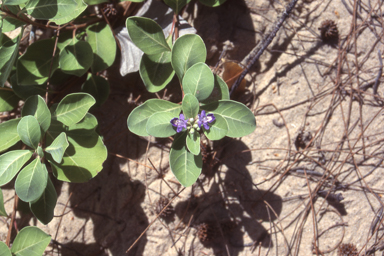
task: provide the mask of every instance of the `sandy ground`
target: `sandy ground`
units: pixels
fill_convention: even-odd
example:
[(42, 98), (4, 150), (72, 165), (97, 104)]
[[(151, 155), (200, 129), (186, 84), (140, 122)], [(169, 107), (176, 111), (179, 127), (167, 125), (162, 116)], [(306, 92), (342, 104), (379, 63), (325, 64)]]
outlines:
[[(133, 73), (121, 79), (118, 74), (118, 64), (109, 70), (111, 94), (103, 108), (95, 111), (99, 121), (99, 127), (109, 151), (109, 156), (101, 173), (87, 184), (56, 183), (59, 196), (54, 219), (49, 225), (43, 226), (26, 214), (19, 215), (21, 225), (36, 224), (50, 234), (60, 245), (47, 249), (47, 255), (228, 255), (234, 256), (259, 255), (337, 255), (337, 247), (342, 243), (354, 243), (360, 255), (382, 255), (380, 248), (383, 244), (381, 218), (376, 218), (383, 205), (381, 200), (384, 184), (382, 115), (384, 86), (379, 84), (376, 98), (371, 87), (363, 91), (365, 85), (374, 83), (378, 75), (380, 65), (378, 51), (383, 52), (383, 3), (379, 0), (356, 0), (355, 17), (353, 1), (307, 1), (300, 0), (290, 18), (247, 76), (247, 89), (236, 94), (234, 98), (248, 105), (256, 116), (257, 127), (254, 133), (241, 139), (226, 139), (211, 145), (203, 173), (195, 185), (185, 189), (178, 184), (169, 168), (168, 157), (171, 140), (138, 137), (127, 130), (126, 119), (135, 105), (134, 99), (141, 94), (140, 103), (153, 95), (146, 93), (138, 75)], [(234, 47), (225, 54), (219, 69), (220, 74), (223, 61), (240, 62), (268, 32), (288, 1), (229, 0), (223, 6), (214, 9), (191, 4), (183, 17), (193, 24), (208, 46), (209, 65), (215, 65), (226, 41), (232, 42)], [(336, 22), (340, 36), (339, 46), (326, 44), (321, 40), (319, 28), (322, 22), (329, 19)], [(160, 198), (173, 199), (168, 216), (156, 218)], [(5, 189), (6, 208), (11, 211), (13, 193), (10, 186)], [(179, 91), (168, 90), (167, 96), (176, 101), (180, 99)], [(149, 228), (127, 254), (127, 250), (149, 225)], [(7, 228), (1, 225), (0, 236), (5, 239)]]

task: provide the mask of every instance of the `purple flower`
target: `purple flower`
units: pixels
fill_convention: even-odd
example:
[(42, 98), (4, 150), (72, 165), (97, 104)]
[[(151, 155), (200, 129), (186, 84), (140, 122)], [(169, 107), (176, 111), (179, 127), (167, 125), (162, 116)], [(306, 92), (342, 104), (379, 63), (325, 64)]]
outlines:
[(178, 134), (180, 132), (184, 129), (183, 128), (187, 129), (187, 121), (189, 120), (185, 120), (184, 116), (185, 115), (181, 114), (180, 113), (179, 118), (173, 118), (170, 122), (173, 126), (177, 128), (176, 130)]
[(208, 129), (210, 128), (208, 124), (213, 122), (215, 119), (214, 115), (212, 114), (208, 114), (207, 116), (205, 110), (202, 110), (201, 114), (199, 115), (198, 116), (199, 119), (197, 123), (198, 123), (198, 126), (200, 129), (202, 124), (206, 130), (210, 130)]

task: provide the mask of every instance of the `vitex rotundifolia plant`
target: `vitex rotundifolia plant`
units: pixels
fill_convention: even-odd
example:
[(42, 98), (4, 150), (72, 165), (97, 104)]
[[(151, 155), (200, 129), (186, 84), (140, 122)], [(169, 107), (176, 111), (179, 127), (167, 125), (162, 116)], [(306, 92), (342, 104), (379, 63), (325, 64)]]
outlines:
[[(14, 226), (16, 206), (20, 200), (27, 203), (31, 211), (41, 223), (47, 224), (52, 220), (57, 199), (56, 191), (48, 172), (50, 171), (57, 180), (69, 182), (86, 182), (97, 175), (107, 157), (107, 150), (97, 130), (98, 123), (95, 117), (88, 112), (92, 106), (99, 106), (107, 99), (109, 92), (109, 83), (100, 73), (114, 63), (117, 48), (112, 30), (102, 15), (95, 17), (94, 13), (87, 12), (88, 5), (104, 3), (108, 0), (59, 0), (55, 1), (41, 0), (3, 0), (0, 5), (0, 112), (4, 112), (1, 117), (3, 121), (0, 125), (0, 188), (14, 182), (15, 195), (14, 206), (6, 242), (0, 241), (0, 255), (42, 255), (51, 240), (50, 236), (36, 227), (27, 227), (21, 230), (12, 242), (10, 235)], [(4, 204), (3, 195), (0, 189), (0, 215), (8, 217)], [(69, 85), (77, 85), (82, 92), (68, 93)], [(36, 36), (37, 32), (44, 35), (47, 39), (41, 39)], [(6, 32), (12, 32), (13, 38)]]
[[(255, 116), (244, 104), (230, 100), (227, 84), (218, 76), (213, 74), (210, 68), (205, 64), (206, 58), (206, 48), (204, 42), (198, 35), (190, 34), (178, 37), (172, 45), (172, 35), (166, 39), (160, 26), (153, 20), (141, 17), (129, 17), (126, 21), (126, 26), (130, 37), (133, 43), (144, 52), (141, 60), (139, 72), (148, 92), (157, 92), (165, 88), (176, 73), (181, 86), (183, 97), (181, 104), (159, 99), (150, 99), (134, 109), (128, 117), (127, 124), (130, 131), (140, 136), (152, 136), (160, 138), (174, 136), (169, 156), (170, 168), (177, 179), (183, 186), (188, 187), (195, 183), (201, 172), (203, 163), (200, 148), (200, 143), (202, 135), (211, 140), (219, 140), (225, 137), (240, 137), (245, 136), (253, 132), (256, 126)], [(164, 1), (177, 13), (181, 10), (187, 1)]]

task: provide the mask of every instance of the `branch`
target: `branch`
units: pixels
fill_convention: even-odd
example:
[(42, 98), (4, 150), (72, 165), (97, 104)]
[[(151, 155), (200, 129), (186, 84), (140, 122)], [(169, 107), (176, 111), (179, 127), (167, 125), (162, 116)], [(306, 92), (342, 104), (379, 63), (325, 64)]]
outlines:
[(288, 16), (295, 6), (298, 0), (291, 0), (291, 2), (289, 3), (279, 19), (275, 24), (273, 29), (268, 36), (264, 38), (262, 42), (255, 47), (250, 54), (248, 59), (252, 59), (249, 63), (245, 68), (239, 77), (236, 81), (231, 88), (230, 93), (231, 94), (235, 91), (249, 70), (255, 63), (259, 58), (264, 51), (269, 45), (272, 41)]

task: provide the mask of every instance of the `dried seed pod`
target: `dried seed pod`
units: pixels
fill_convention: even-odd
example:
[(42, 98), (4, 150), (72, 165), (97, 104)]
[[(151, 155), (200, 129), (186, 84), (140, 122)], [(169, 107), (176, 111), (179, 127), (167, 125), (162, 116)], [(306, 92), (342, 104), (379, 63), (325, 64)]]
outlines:
[(202, 243), (212, 241), (213, 239), (216, 235), (216, 229), (213, 223), (209, 222), (207, 222), (200, 224), (197, 228), (197, 234), (199, 238)]
[(358, 252), (356, 246), (352, 244), (341, 244), (338, 249), (338, 256), (358, 256)]
[[(167, 198), (162, 197), (157, 201), (156, 205), (156, 209), (155, 209), (157, 214), (158, 214), (166, 207), (169, 202), (169, 199)], [(174, 213), (174, 210), (172, 206), (173, 205), (169, 205), (161, 214), (160, 216), (163, 217), (168, 217)]]
[(319, 29), (321, 33), (321, 37), (324, 42), (330, 44), (337, 44), (339, 39), (339, 35), (337, 26), (335, 22), (331, 20), (326, 20), (322, 22), (321, 25), (318, 29)]

